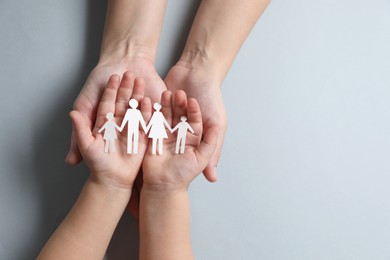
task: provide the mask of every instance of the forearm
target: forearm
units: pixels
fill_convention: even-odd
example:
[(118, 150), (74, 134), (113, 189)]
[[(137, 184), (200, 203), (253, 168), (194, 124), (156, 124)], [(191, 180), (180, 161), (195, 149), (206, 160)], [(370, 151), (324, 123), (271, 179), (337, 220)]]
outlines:
[(147, 57), (154, 61), (160, 36), (166, 4), (166, 0), (152, 1), (154, 0), (109, 0), (108, 4), (100, 58), (102, 60), (109, 58), (122, 58), (131, 57), (135, 55)]
[(222, 81), (230, 67), (241, 46), (258, 19), (261, 15), (269, 2), (269, 0), (203, 0), (200, 6), (195, 19), (188, 39), (180, 61), (195, 67), (207, 67), (208, 73), (212, 73), (217, 77), (219, 81)]
[(113, 233), (124, 211), (131, 195), (131, 190), (106, 186), (99, 184), (88, 179), (75, 204), (63, 222), (56, 230), (40, 253), (38, 259), (103, 259), (106, 250)]
[(192, 255), (190, 235), (190, 215), (188, 194), (186, 191), (178, 192), (158, 192), (148, 191), (144, 186), (141, 192), (140, 211), (140, 259), (146, 260), (153, 259), (163, 260), (166, 259), (177, 259), (182, 260), (189, 259), (193, 259)]

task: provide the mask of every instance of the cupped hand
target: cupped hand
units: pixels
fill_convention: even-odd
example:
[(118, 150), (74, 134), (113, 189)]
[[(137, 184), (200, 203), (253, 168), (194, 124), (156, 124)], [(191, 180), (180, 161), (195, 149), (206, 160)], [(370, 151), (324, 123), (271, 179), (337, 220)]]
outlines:
[(151, 140), (142, 162), (143, 180), (143, 189), (158, 191), (182, 191), (186, 190), (191, 181), (205, 168), (215, 150), (217, 141), (218, 131), (217, 127), (213, 127), (206, 130), (202, 141), (203, 128), (201, 112), (198, 102), (193, 98), (188, 99), (184, 91), (180, 90), (175, 92), (174, 98), (171, 91), (166, 91), (162, 94), (161, 101), (162, 106), (161, 111), (169, 125), (173, 128), (180, 122), (182, 116), (187, 116), (187, 122), (193, 130), (193, 134), (188, 130), (186, 136), (185, 150), (183, 154), (176, 154), (175, 149), (177, 138), (177, 131), (173, 134), (169, 133), (168, 138), (164, 139), (163, 150), (162, 154), (152, 154)]
[[(104, 89), (110, 76), (114, 74), (122, 76), (124, 72), (129, 71), (136, 77), (142, 77), (145, 82), (145, 96), (150, 97), (153, 101), (157, 101), (160, 97), (161, 93), (166, 89), (164, 82), (155, 70), (153, 62), (150, 58), (141, 56), (135, 56), (130, 58), (101, 61), (99, 63), (92, 71), (87, 79), (83, 88), (73, 105), (73, 109), (81, 113), (86, 120), (87, 125), (92, 129), (93, 125), (95, 124), (97, 108)], [(77, 145), (73, 129), (70, 149), (65, 161), (69, 164), (74, 165), (80, 162), (82, 158)]]
[(221, 83), (217, 80), (213, 79), (209, 72), (202, 69), (195, 69), (182, 61), (179, 61), (169, 72), (164, 81), (168, 89), (172, 91), (180, 90), (184, 90), (188, 96), (196, 99), (199, 103), (202, 114), (203, 125), (205, 132), (212, 128), (217, 127), (219, 131), (217, 143), (217, 147), (207, 166), (203, 171), (203, 173), (207, 180), (214, 182), (217, 180), (217, 167), (221, 154), (222, 147), (227, 126), (227, 119), (220, 87)]
[(141, 105), (141, 111), (146, 121), (148, 120), (151, 114), (150, 103), (150, 98), (144, 98), (145, 82), (140, 78), (136, 78), (129, 72), (124, 74), (121, 82), (119, 75), (114, 75), (110, 77), (99, 104), (95, 124), (91, 132), (88, 118), (77, 110), (73, 110), (70, 114), (73, 123), (75, 136), (80, 151), (90, 170), (92, 179), (98, 183), (131, 189), (142, 162), (148, 143), (148, 139), (144, 133), (140, 130), (139, 141), (139, 147), (138, 154), (127, 154), (127, 131), (119, 132), (115, 130), (117, 138), (114, 142), (115, 148), (105, 152), (105, 144), (108, 140), (103, 140), (102, 134), (97, 133), (107, 121), (106, 114), (111, 113), (115, 115), (114, 122), (119, 126), (128, 107), (128, 103), (131, 98), (136, 99)]

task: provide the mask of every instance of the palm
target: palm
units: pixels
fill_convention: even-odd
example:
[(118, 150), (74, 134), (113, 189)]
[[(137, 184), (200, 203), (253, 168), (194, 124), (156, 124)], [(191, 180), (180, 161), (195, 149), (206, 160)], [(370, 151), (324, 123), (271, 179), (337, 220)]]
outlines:
[[(132, 73), (126, 72), (123, 76), (121, 81), (119, 75), (112, 75), (109, 80), (99, 103), (96, 115), (96, 122), (92, 132), (88, 123), (89, 118), (78, 111), (72, 111), (71, 115), (79, 147), (84, 159), (89, 166), (94, 177), (103, 182), (115, 182), (126, 187), (131, 188), (133, 183), (142, 163), (142, 159), (147, 147), (148, 141), (146, 135), (141, 131), (139, 132), (138, 149), (138, 154), (128, 154), (127, 145), (127, 128), (121, 126), (121, 122), (129, 106), (129, 100), (134, 99), (142, 112), (143, 120), (147, 120), (150, 115), (148, 108), (150, 105), (150, 99), (144, 97), (145, 82), (140, 78), (134, 78)], [(114, 143), (115, 149), (110, 148), (105, 152), (105, 145)], [(102, 137), (102, 131), (110, 131)], [(117, 129), (122, 129), (122, 133), (118, 133)], [(101, 134), (97, 133), (101, 130)]]
[[(142, 167), (144, 172), (143, 179), (145, 185), (157, 185), (168, 184), (175, 181), (178, 179), (188, 182), (195, 178), (198, 173), (193, 171), (194, 165), (198, 165), (198, 156), (195, 151), (199, 144), (202, 130), (202, 123), (189, 122), (194, 130), (195, 134), (187, 133), (186, 146), (184, 154), (175, 154), (176, 138), (176, 134), (169, 134), (168, 138), (164, 140), (163, 153), (162, 155), (154, 155), (149, 151), (145, 154)], [(190, 165), (191, 167), (187, 172), (186, 170)], [(176, 168), (182, 170), (176, 172)], [(178, 174), (173, 176), (172, 173)]]
[[(78, 111), (84, 115), (87, 119), (91, 129), (95, 122), (97, 109), (101, 96), (109, 78), (112, 74), (123, 75), (124, 71), (129, 71), (136, 77), (142, 77), (145, 81), (145, 95), (149, 97), (154, 101), (157, 101), (161, 94), (166, 88), (164, 82), (157, 73), (151, 60), (141, 57), (135, 57), (130, 59), (98, 64), (91, 72), (84, 86), (74, 104), (74, 110)], [(82, 159), (78, 151), (76, 143), (72, 136), (72, 144), (70, 152), (67, 158), (67, 162), (71, 164), (76, 164)]]
[(203, 126), (206, 132), (209, 128), (217, 127), (219, 130), (217, 148), (208, 166), (204, 172), (206, 178), (210, 181), (214, 181), (217, 179), (212, 175), (212, 170), (217, 164), (220, 156), (225, 132), (227, 127), (227, 119), (220, 87), (220, 83), (207, 79), (210, 77), (202, 74), (187, 67), (177, 64), (169, 72), (165, 80), (168, 90), (175, 91), (181, 89), (185, 91), (189, 97), (195, 97), (199, 103), (202, 114)]
[[(148, 140), (144, 133), (140, 133), (139, 146), (139, 153), (131, 155), (127, 154), (127, 133), (124, 131), (118, 134), (118, 138), (115, 142), (115, 150), (107, 153), (104, 152), (105, 141), (100, 136), (96, 134), (98, 129), (98, 125), (96, 125), (93, 132), (94, 138), (93, 140), (83, 154), (87, 161), (87, 165), (93, 165), (91, 171), (101, 174), (96, 178), (113, 177), (119, 182), (127, 186), (131, 186), (135, 179), (138, 172), (138, 166), (142, 164), (143, 155), (146, 149)], [(115, 173), (115, 176), (106, 176), (105, 173)], [(117, 124), (119, 124), (121, 118), (116, 118)]]

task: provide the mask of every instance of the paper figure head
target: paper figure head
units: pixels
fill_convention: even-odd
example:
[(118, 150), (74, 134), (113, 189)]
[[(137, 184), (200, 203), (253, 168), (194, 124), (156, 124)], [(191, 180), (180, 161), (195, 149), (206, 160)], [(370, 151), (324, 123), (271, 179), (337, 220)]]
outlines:
[(110, 120), (114, 118), (114, 116), (112, 112), (108, 112), (106, 115), (106, 118)]
[(129, 102), (130, 107), (134, 109), (138, 107), (138, 101), (135, 99), (131, 99)]
[(162, 107), (160, 103), (156, 102), (157, 103), (154, 103), (153, 107), (156, 111), (160, 111), (161, 107)]
[(183, 122), (187, 121), (187, 117), (185, 116), (181, 116), (181, 118), (180, 118), (182, 122)]

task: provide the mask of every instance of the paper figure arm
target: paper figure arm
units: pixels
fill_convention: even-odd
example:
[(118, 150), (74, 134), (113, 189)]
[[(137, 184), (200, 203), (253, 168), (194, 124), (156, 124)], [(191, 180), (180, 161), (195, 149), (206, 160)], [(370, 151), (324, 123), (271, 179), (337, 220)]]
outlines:
[(127, 118), (128, 116), (128, 111), (126, 111), (125, 115), (121, 124), (121, 125), (118, 130), (121, 132), (122, 132), (124, 127), (126, 124), (128, 120)]
[(149, 122), (149, 124), (147, 125), (145, 133), (148, 133), (150, 129), (154, 122), (154, 115), (153, 115)]
[(98, 133), (101, 133), (105, 128), (106, 130), (107, 121), (98, 131)]
[(168, 130), (169, 130), (172, 134), (173, 130), (169, 124), (164, 117), (164, 124)]
[(144, 130), (145, 134), (148, 132), (148, 129), (141, 113), (140, 111), (139, 116), (139, 121), (143, 130)]
[(171, 133), (175, 132), (179, 127), (179, 125), (180, 123), (176, 125), (171, 131)]
[(190, 125), (190, 124), (187, 123), (188, 129), (193, 135), (194, 133), (194, 131)]

